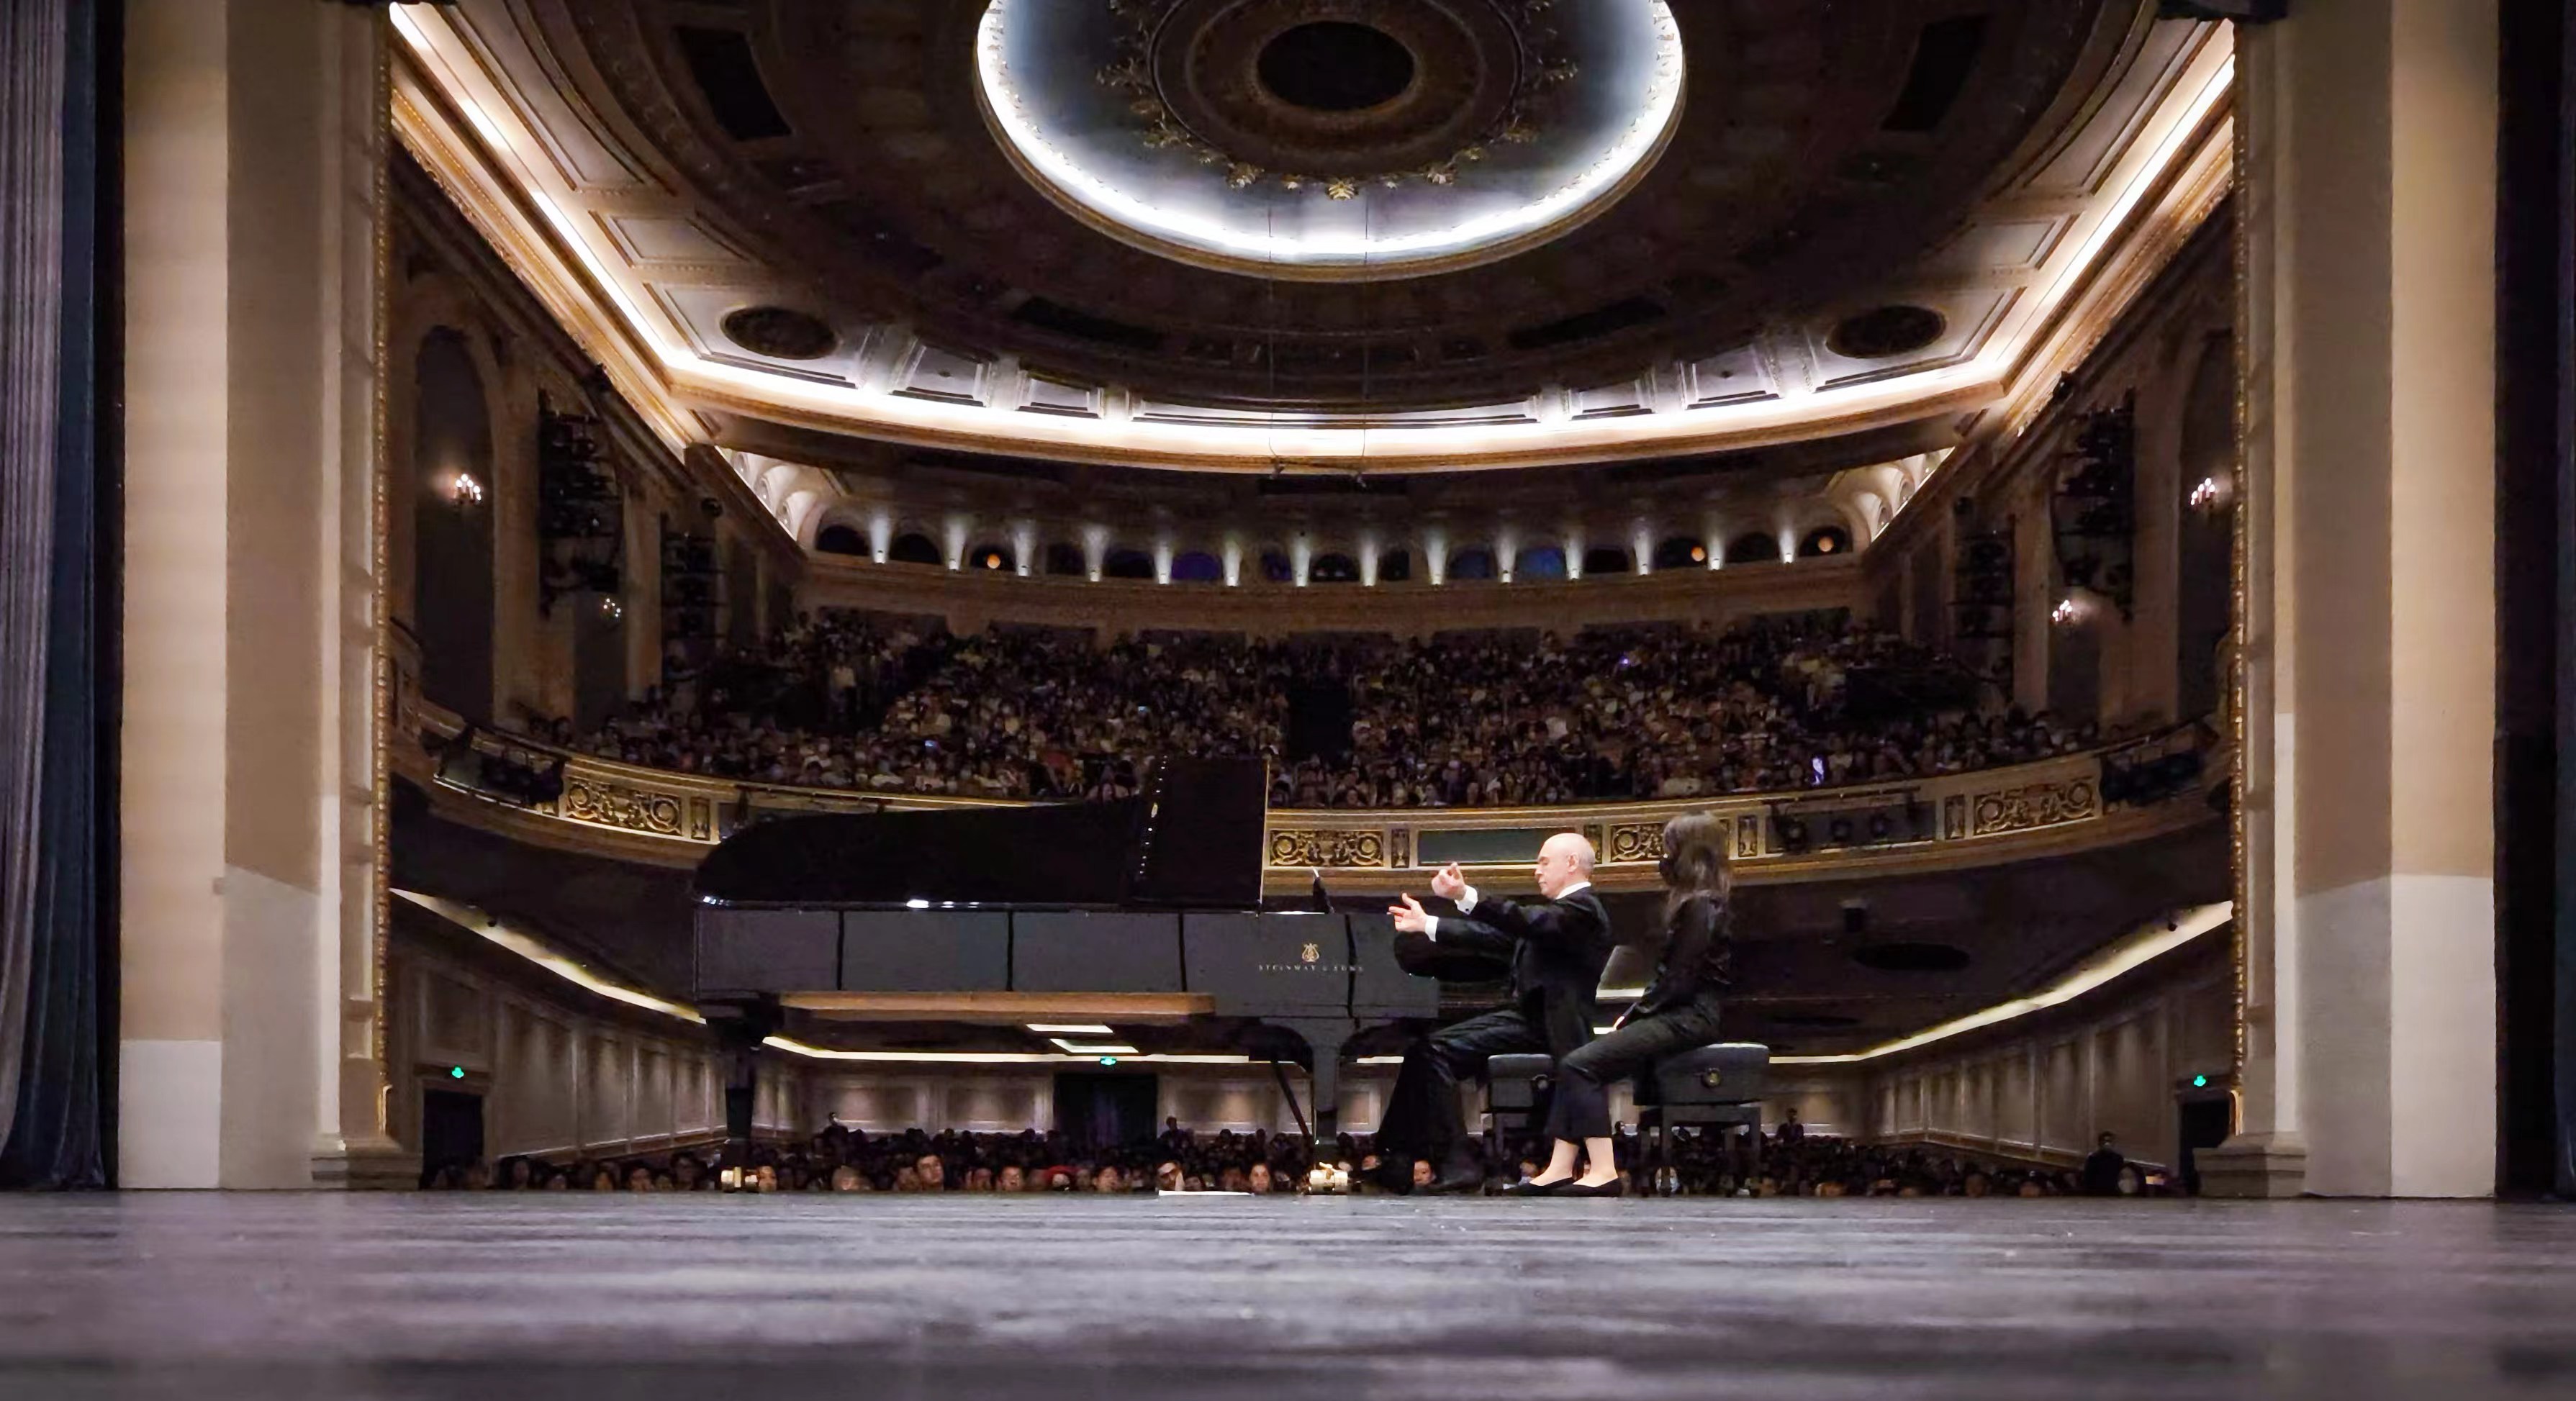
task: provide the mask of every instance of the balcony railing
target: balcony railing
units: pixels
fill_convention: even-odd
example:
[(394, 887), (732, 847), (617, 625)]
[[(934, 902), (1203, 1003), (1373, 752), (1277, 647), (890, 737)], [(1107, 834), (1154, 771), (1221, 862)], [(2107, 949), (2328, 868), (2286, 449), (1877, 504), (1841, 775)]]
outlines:
[[(1651, 886), (1666, 820), (1686, 810), (1713, 812), (1730, 830), (1739, 878), (1757, 882), (1985, 865), (2127, 842), (2216, 820), (2205, 791), (2224, 770), (2206, 728), (2194, 724), (2139, 741), (2014, 766), (1873, 784), (1694, 798), (1539, 807), (1270, 810), (1266, 831), (1266, 885), (1279, 892), (1306, 889), (1312, 868), (1326, 872), (1334, 888), (1356, 892), (1418, 886), (1443, 863), (1506, 869), (1528, 863), (1547, 834), (1570, 830), (1586, 834), (1601, 857), (1595, 880), (1607, 889)], [(753, 783), (632, 766), (467, 726), (405, 685), (396, 767), (428, 790), (442, 814), (541, 843), (659, 864), (694, 865), (706, 849), (742, 826), (779, 815), (1014, 806), (1005, 800)]]

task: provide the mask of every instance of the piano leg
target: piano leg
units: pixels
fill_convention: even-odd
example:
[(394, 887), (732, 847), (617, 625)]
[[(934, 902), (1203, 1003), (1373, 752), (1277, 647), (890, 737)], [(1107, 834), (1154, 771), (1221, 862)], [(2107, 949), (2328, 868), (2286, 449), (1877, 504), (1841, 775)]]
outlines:
[(1343, 1047), (1357, 1027), (1348, 1019), (1283, 1019), (1275, 1023), (1301, 1034), (1310, 1049), (1311, 1141), (1316, 1159), (1323, 1161), (1338, 1135), (1338, 1097), (1340, 1064)]
[(701, 1008), (726, 1057), (727, 1077), (724, 1095), (727, 1140), (717, 1167), (750, 1168), (763, 1040), (776, 1031), (782, 1019), (776, 1003), (765, 999), (754, 1003), (709, 1005)]

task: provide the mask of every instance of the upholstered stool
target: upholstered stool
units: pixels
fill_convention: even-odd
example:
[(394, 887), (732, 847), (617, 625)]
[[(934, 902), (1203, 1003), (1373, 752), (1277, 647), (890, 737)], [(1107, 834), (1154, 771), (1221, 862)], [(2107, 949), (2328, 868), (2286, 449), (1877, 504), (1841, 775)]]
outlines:
[(1719, 1043), (1667, 1056), (1636, 1076), (1632, 1086), (1638, 1110), (1640, 1134), (1650, 1165), (1659, 1169), (1669, 1163), (1669, 1130), (1685, 1126), (1729, 1129), (1740, 1125), (1748, 1130), (1750, 1159), (1740, 1176), (1759, 1175), (1761, 1144), (1761, 1098), (1767, 1086), (1769, 1047), (1752, 1043)]
[(1554, 1084), (1555, 1064), (1551, 1056), (1541, 1053), (1516, 1053), (1488, 1056), (1483, 1073), (1486, 1092), (1486, 1155), (1489, 1174), (1509, 1178), (1505, 1154), (1512, 1142), (1534, 1136), (1543, 1124)]

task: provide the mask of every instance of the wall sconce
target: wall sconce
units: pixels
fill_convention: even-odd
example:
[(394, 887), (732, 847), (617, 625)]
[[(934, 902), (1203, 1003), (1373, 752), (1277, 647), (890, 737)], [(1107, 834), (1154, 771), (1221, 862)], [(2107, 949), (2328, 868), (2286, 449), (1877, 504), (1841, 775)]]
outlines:
[(605, 621), (613, 624), (623, 620), (623, 604), (616, 596), (603, 594), (599, 601), (599, 613)]
[(486, 488), (473, 474), (460, 470), (454, 474), (448, 485), (448, 495), (452, 505), (461, 510), (481, 505), (486, 497)]
[(2193, 486), (2187, 496), (2187, 505), (2194, 510), (2213, 514), (2227, 506), (2230, 493), (2216, 476), (2207, 476)]
[(2052, 624), (2063, 626), (2073, 625), (2083, 617), (2083, 608), (2071, 594), (2061, 598), (2051, 611), (2050, 618)]

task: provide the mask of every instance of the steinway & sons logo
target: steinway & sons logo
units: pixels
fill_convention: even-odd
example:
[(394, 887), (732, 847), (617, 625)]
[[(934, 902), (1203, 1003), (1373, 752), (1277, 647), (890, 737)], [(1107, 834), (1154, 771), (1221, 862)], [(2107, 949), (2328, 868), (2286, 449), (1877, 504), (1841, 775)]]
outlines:
[(1325, 963), (1321, 945), (1316, 942), (1304, 942), (1298, 950), (1298, 961), (1294, 963), (1283, 962), (1258, 964), (1255, 970), (1261, 972), (1336, 973), (1347, 974), (1357, 971), (1353, 963)]

